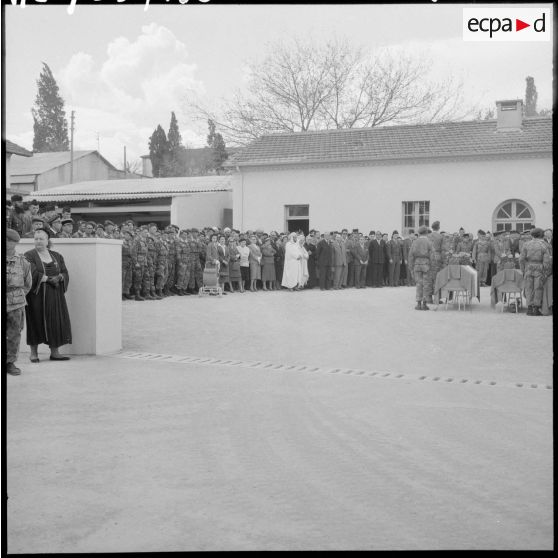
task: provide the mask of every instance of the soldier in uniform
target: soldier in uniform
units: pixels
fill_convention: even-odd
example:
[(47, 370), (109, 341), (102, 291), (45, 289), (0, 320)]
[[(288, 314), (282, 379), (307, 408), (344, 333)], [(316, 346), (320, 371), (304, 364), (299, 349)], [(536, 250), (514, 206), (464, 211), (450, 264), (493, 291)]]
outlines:
[(428, 239), (432, 245), (432, 252), (431, 261), (428, 278), (427, 280), (425, 296), (428, 303), (433, 303), (433, 295), (435, 282), (437, 274), (442, 268), (443, 264), (442, 257), (442, 248), (443, 238), (439, 231), (440, 225), (440, 221), (435, 221), (432, 225), (432, 232), (428, 234)]
[(535, 228), (532, 232), (532, 239), (523, 245), (521, 254), (519, 260), (520, 268), (523, 273), (525, 295), (528, 308), (527, 315), (532, 316), (542, 316), (541, 310), (544, 280), (550, 274), (551, 262), (551, 253), (548, 245), (543, 239), (544, 231), (539, 228)]
[(458, 241), (455, 252), (458, 253), (467, 253), (470, 257), (472, 254), (472, 240), (469, 233), (464, 233), (459, 241)]
[(515, 265), (515, 269), (520, 269), (519, 258), (521, 253), (519, 245), (520, 235), (519, 231), (515, 230), (511, 230), (509, 234), (509, 238), (508, 242), (509, 248), (510, 253)]
[(412, 268), (414, 277), (416, 284), (416, 300), (417, 304), (415, 309), (420, 310), (429, 310), (426, 299), (425, 289), (428, 284), (433, 248), (432, 244), (426, 236), (428, 231), (427, 227), (423, 225), (418, 228), (419, 236), (412, 244), (409, 253), (409, 264)]
[(179, 232), (179, 237), (175, 242), (175, 260), (176, 278), (175, 282), (172, 286), (171, 291), (175, 294), (182, 296), (191, 294), (187, 291), (190, 277), (189, 271), (190, 259), (190, 245), (188, 239), (189, 231), (184, 229)]
[(131, 255), (134, 266), (133, 279), (133, 286), (136, 301), (143, 301), (146, 299), (141, 295), (141, 291), (144, 281), (144, 275), (146, 275), (147, 257), (148, 250), (146, 238), (149, 232), (145, 229), (140, 229), (138, 234), (131, 246)]
[(152, 294), (154, 294), (154, 280), (155, 264), (157, 257), (157, 251), (154, 242), (153, 237), (148, 234), (145, 239), (146, 240), (147, 248), (146, 269), (144, 275), (142, 285), (142, 296), (147, 300), (155, 300), (158, 298)]
[(414, 280), (412, 274), (412, 268), (409, 263), (408, 258), (409, 252), (414, 239), (414, 234), (410, 232), (403, 241), (402, 253), (403, 261), (405, 262), (406, 276), (406, 282), (407, 286), (415, 286)]
[(473, 247), (472, 254), (472, 260), (475, 265), (479, 278), (480, 286), (486, 286), (489, 265), (492, 259), (492, 247), (486, 236), (485, 232), (482, 230), (478, 230), (478, 237)]
[(30, 290), (32, 285), (31, 265), (23, 255), (16, 254), (15, 247), (20, 240), (20, 235), (14, 229), (7, 229), (5, 234), (6, 240), (6, 309), (5, 313), (6, 319), (6, 372), (12, 376), (21, 375), (21, 370), (15, 365), (19, 352), (21, 333), (24, 325), (25, 317), (26, 295)]
[(155, 239), (154, 241), (156, 248), (157, 257), (155, 265), (155, 295), (161, 299), (163, 298), (163, 289), (166, 285), (168, 278), (168, 261), (169, 249), (160, 232), (155, 235)]
[(70, 218), (65, 218), (61, 220), (62, 228), (61, 230), (57, 235), (58, 238), (70, 238), (72, 237), (73, 229), (73, 220)]
[(164, 287), (163, 292), (166, 296), (170, 296), (174, 295), (177, 288), (178, 262), (179, 241), (176, 235), (176, 230), (174, 226), (170, 225), (167, 229), (168, 263), (168, 275), (166, 283)]
[(198, 230), (194, 227), (190, 232), (191, 238), (188, 243), (190, 248), (189, 255), (190, 260), (189, 263), (189, 278), (188, 291), (195, 294), (203, 284), (203, 277), (202, 256), (203, 258), (203, 265), (205, 265), (205, 243), (200, 239), (198, 239)]
[(122, 299), (124, 300), (128, 299), (131, 300), (135, 297), (129, 293), (132, 286), (135, 263), (132, 257), (133, 245), (133, 235), (126, 227), (123, 231), (122, 258)]

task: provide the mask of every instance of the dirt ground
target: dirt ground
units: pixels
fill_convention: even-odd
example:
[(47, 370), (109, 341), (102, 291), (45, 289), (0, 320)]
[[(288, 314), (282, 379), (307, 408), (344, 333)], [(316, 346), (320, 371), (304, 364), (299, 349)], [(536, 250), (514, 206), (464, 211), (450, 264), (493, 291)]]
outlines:
[(60, 364), (46, 360), (33, 364), (21, 353), (22, 377), (7, 377), (7, 431), (8, 553), (252, 550), (553, 549), (552, 317), (531, 318), (490, 309), (487, 288), (470, 311), (444, 310), (415, 312), (412, 288), (375, 290), (236, 293), (221, 298), (173, 297), (161, 301), (123, 302), (123, 352), (103, 357), (81, 356)]

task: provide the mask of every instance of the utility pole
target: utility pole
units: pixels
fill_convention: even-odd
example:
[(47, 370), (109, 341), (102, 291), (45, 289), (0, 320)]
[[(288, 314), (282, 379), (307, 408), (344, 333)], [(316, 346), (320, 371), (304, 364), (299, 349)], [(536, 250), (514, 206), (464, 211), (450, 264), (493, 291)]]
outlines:
[(125, 178), (127, 175), (127, 171), (126, 154), (126, 146), (124, 146), (124, 170)]
[(73, 163), (74, 141), (74, 119), (75, 111), (71, 110), (71, 128), (70, 151), (70, 156), (71, 154), (70, 163), (70, 183), (73, 183)]

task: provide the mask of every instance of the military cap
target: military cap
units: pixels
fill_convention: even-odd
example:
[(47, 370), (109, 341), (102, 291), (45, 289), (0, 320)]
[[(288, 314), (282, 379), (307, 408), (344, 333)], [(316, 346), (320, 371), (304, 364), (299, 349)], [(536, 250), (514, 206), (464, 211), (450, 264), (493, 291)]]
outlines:
[(542, 228), (537, 227), (531, 230), (531, 234), (533, 237), (534, 238), (541, 238), (544, 236), (544, 232)]
[(87, 225), (91, 225), (94, 228), (98, 227), (97, 226), (97, 224), (93, 221), (89, 221), (88, 220)]
[(123, 234), (127, 234), (131, 236), (133, 236), (133, 235), (132, 231), (128, 230), (129, 229), (125, 229), (120, 232)]
[(464, 232), (463, 237), (470, 237), (470, 234), (469, 233), (465, 233)]
[(113, 225), (111, 226), (116, 226), (115, 223), (109, 220), (105, 220), (104, 225), (106, 226)]
[(418, 234), (423, 235), (427, 233), (428, 232), (428, 228), (426, 226), (422, 225), (423, 226), (420, 226), (418, 230)]
[(232, 230), (228, 227), (225, 227), (223, 231), (223, 232), (228, 233), (226, 232), (230, 233), (231, 231)]
[(53, 216), (48, 220), (49, 225), (55, 222), (56, 221), (61, 219), (60, 215), (57, 214)]
[(44, 219), (42, 217), (38, 216), (33, 216), (32, 218), (32, 222), (39, 222), (44, 223)]
[(127, 224), (132, 224), (130, 225), (135, 226), (135, 222), (131, 219), (129, 219), (124, 222)]
[(72, 224), (72, 226), (74, 222), (73, 221), (71, 218), (64, 218), (66, 219), (62, 219), (61, 224), (62, 222), (62, 225), (68, 224)]
[(9, 228), (6, 231), (6, 239), (11, 241), (14, 242), (19, 242), (20, 240), (20, 236), (16, 230)]
[(97, 224), (96, 224), (95, 228), (98, 228), (96, 229), (100, 228), (104, 230), (104, 225), (100, 223), (99, 223)]

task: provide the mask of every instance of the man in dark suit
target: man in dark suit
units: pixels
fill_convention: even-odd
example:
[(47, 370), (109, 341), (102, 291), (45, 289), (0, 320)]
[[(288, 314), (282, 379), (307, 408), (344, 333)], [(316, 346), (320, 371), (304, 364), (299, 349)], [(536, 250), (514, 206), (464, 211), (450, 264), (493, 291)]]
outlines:
[(329, 290), (331, 282), (332, 251), (331, 244), (331, 235), (328, 233), (324, 233), (323, 238), (318, 241), (316, 248), (316, 262), (318, 269), (320, 290)]
[(375, 238), (370, 240), (369, 247), (369, 268), (371, 268), (371, 286), (379, 288), (383, 286), (383, 269), (386, 258), (386, 248), (385, 244), (382, 240), (382, 234), (380, 231), (376, 231)]

